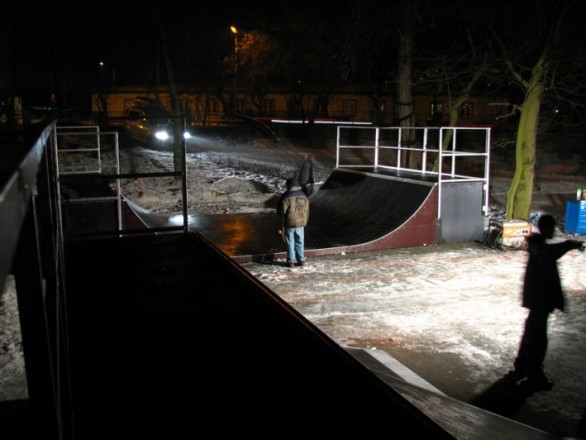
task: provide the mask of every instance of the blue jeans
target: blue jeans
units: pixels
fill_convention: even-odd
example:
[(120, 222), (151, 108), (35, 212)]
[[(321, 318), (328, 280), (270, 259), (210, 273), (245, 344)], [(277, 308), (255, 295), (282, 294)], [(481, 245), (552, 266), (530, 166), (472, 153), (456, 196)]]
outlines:
[(287, 247), (287, 262), (298, 262), (305, 261), (304, 250), (304, 227), (299, 227), (295, 228), (285, 228), (285, 240)]

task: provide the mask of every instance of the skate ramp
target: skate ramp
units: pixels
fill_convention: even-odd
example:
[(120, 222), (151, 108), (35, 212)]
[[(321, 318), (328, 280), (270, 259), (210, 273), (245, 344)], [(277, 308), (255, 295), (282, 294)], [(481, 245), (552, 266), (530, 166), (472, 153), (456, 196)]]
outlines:
[(435, 192), (435, 183), (394, 173), (372, 170), (336, 169), (321, 188), (311, 198), (311, 210), (310, 222), (306, 230), (308, 249), (343, 249), (347, 252), (352, 252), (387, 248), (412, 246), (434, 243), (436, 238), (435, 223), (437, 207)]
[[(362, 170), (352, 169), (335, 169), (321, 187), (310, 198), (310, 221), (305, 231), (306, 253), (307, 257), (345, 252), (349, 253), (392, 248), (416, 246), (436, 243), (437, 190), (435, 181), (412, 175), (373, 169)], [(226, 254), (239, 262), (272, 260), (285, 258), (283, 238), (278, 232), (282, 227), (281, 218), (274, 213), (252, 214), (189, 215), (189, 230), (201, 234)], [(129, 202), (135, 212), (149, 228), (171, 226), (169, 215), (153, 214)]]

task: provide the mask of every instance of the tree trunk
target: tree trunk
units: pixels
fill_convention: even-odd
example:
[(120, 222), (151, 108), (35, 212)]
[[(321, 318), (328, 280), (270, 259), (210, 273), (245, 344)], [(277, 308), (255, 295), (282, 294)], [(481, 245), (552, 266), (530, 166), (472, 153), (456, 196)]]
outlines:
[[(417, 4), (415, 1), (407, 1), (403, 6), (399, 29), (398, 69), (397, 88), (397, 96), (396, 115), (399, 127), (414, 127), (413, 112), (412, 81), (412, 69), (414, 26), (414, 22)], [(415, 146), (415, 130), (401, 130), (401, 144), (403, 148)], [(409, 151), (406, 159), (409, 168), (416, 169), (422, 154), (414, 151)]]
[[(184, 123), (185, 118), (179, 118), (181, 111), (178, 94), (177, 86), (174, 78), (174, 74), (168, 48), (168, 41), (164, 26), (160, 21), (158, 13), (155, 7), (151, 5), (151, 10), (156, 24), (160, 43), (157, 47), (161, 49), (162, 55), (166, 70), (168, 79), (171, 102), (171, 108), (173, 119), (173, 134), (174, 172), (181, 172), (185, 166), (185, 156), (183, 146), (185, 141), (183, 135), (185, 130)], [(157, 63), (157, 78), (158, 76), (159, 63)]]
[(185, 141), (183, 135), (186, 128), (184, 125), (185, 119), (179, 117), (181, 111), (178, 94), (177, 86), (174, 78), (174, 74), (168, 50), (168, 44), (166, 34), (162, 26), (159, 24), (159, 36), (161, 40), (162, 53), (167, 73), (170, 91), (171, 104), (173, 117), (173, 138), (174, 168), (175, 172), (179, 172), (183, 170), (184, 167), (185, 157), (182, 146)]
[(536, 140), (539, 115), (545, 87), (544, 80), (546, 69), (545, 58), (543, 54), (534, 67), (527, 88), (525, 98), (520, 107), (521, 114), (518, 127), (515, 151), (515, 171), (511, 185), (507, 194), (506, 219), (529, 219), (534, 181), (536, 154)]

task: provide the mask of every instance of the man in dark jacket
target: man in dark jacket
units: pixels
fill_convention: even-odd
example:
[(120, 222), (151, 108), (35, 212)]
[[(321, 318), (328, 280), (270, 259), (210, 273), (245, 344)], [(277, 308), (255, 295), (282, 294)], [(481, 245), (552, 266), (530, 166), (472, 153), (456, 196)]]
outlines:
[(305, 193), (309, 197), (313, 192), (314, 177), (313, 174), (313, 161), (315, 157), (313, 153), (306, 153), (304, 161), (303, 161), (299, 170), (297, 179), (301, 188)]
[(549, 390), (553, 385), (544, 374), (543, 366), (548, 344), (548, 317), (556, 308), (564, 312), (564, 297), (557, 265), (557, 260), (570, 250), (577, 249), (582, 249), (582, 242), (575, 240), (567, 240), (555, 243), (551, 243), (547, 241), (553, 237), (556, 224), (555, 218), (550, 215), (542, 215), (538, 221), (539, 233), (534, 234), (526, 240), (529, 256), (526, 268), (522, 297), (522, 306), (529, 310), (520, 344), (518, 354), (514, 362), (515, 369), (508, 373), (507, 378), (516, 382), (526, 378), (529, 386), (536, 390)]
[(287, 267), (293, 267), (295, 260), (299, 266), (304, 266), (306, 262), (304, 251), (304, 229), (308, 222), (309, 216), (309, 200), (303, 191), (302, 191), (296, 178), (289, 178), (286, 182), (287, 190), (279, 199), (277, 207), (277, 214), (283, 218), (283, 233), (285, 242), (287, 246)]

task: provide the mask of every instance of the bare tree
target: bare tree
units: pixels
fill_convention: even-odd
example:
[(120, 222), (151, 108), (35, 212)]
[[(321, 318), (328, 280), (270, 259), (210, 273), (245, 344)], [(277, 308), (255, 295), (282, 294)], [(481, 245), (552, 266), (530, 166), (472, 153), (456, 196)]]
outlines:
[[(400, 10), (400, 19), (397, 25), (397, 29), (399, 37), (398, 60), (397, 64), (396, 101), (395, 105), (396, 119), (400, 127), (407, 128), (401, 131), (401, 143), (403, 147), (412, 147), (415, 143), (415, 131), (411, 128), (415, 126), (413, 111), (412, 80), (412, 70), (415, 24), (418, 2), (414, 0), (407, 0), (402, 2)], [(407, 158), (409, 168), (415, 169), (419, 158), (421, 154), (415, 154), (415, 151), (410, 151)]]
[[(430, 82), (436, 86), (437, 90), (450, 96), (447, 104), (448, 116), (447, 126), (454, 127), (460, 125), (460, 111), (462, 106), (474, 92), (478, 92), (478, 85), (487, 75), (490, 70), (490, 64), (486, 53), (479, 49), (472, 34), (469, 29), (463, 29), (462, 34), (466, 36), (467, 46), (462, 46), (460, 51), (454, 50), (454, 46), (449, 46), (446, 51), (436, 58), (437, 62), (433, 68), (428, 70), (429, 76), (420, 82), (423, 87)], [(445, 150), (450, 144), (453, 134), (453, 130), (447, 130), (441, 142), (441, 148)], [(439, 161), (434, 164), (434, 171), (439, 171)]]
[[(584, 2), (574, 1), (569, 2), (544, 0), (535, 2), (514, 2), (500, 1), (483, 5), (483, 9), (467, 10), (463, 4), (449, 10), (444, 10), (456, 24), (448, 30), (445, 26), (446, 14), (437, 19), (439, 24), (443, 23), (442, 38), (429, 44), (427, 56), (425, 49), (417, 51), (417, 72), (413, 79), (414, 85), (419, 91), (427, 89), (450, 96), (448, 126), (454, 126), (458, 124), (460, 106), (474, 90), (485, 89), (487, 93), (498, 93), (509, 92), (513, 88), (521, 93), (521, 100), (509, 103), (513, 109), (509, 116), (517, 118), (515, 146), (515, 170), (512, 183), (507, 195), (506, 218), (529, 219), (536, 170), (537, 144), (540, 125), (544, 123), (543, 104), (553, 95), (557, 101), (565, 99), (575, 103), (584, 96), (581, 66), (584, 62), (582, 26), (577, 18), (584, 15)], [(567, 48), (580, 45), (572, 57)], [(450, 138), (442, 139), (442, 146), (446, 146)], [(421, 34), (429, 38), (429, 31)], [(431, 27), (433, 34), (438, 28)], [(469, 41), (465, 47), (462, 41)], [(449, 31), (456, 32), (449, 36)]]
[(518, 51), (520, 45), (518, 39), (505, 39), (502, 34), (495, 33), (501, 52), (502, 59), (512, 80), (522, 92), (522, 100), (513, 106), (513, 113), (518, 113), (519, 117), (515, 145), (515, 171), (511, 185), (507, 194), (506, 219), (517, 218), (528, 219), (532, 200), (536, 166), (537, 142), (542, 106), (546, 95), (559, 88), (560, 82), (579, 73), (572, 69), (561, 69), (560, 54), (562, 50), (560, 40), (565, 22), (572, 19), (571, 12), (580, 2), (554, 1), (556, 2), (539, 2), (534, 11), (537, 15), (537, 20), (529, 27), (533, 42), (539, 43), (532, 50)]

